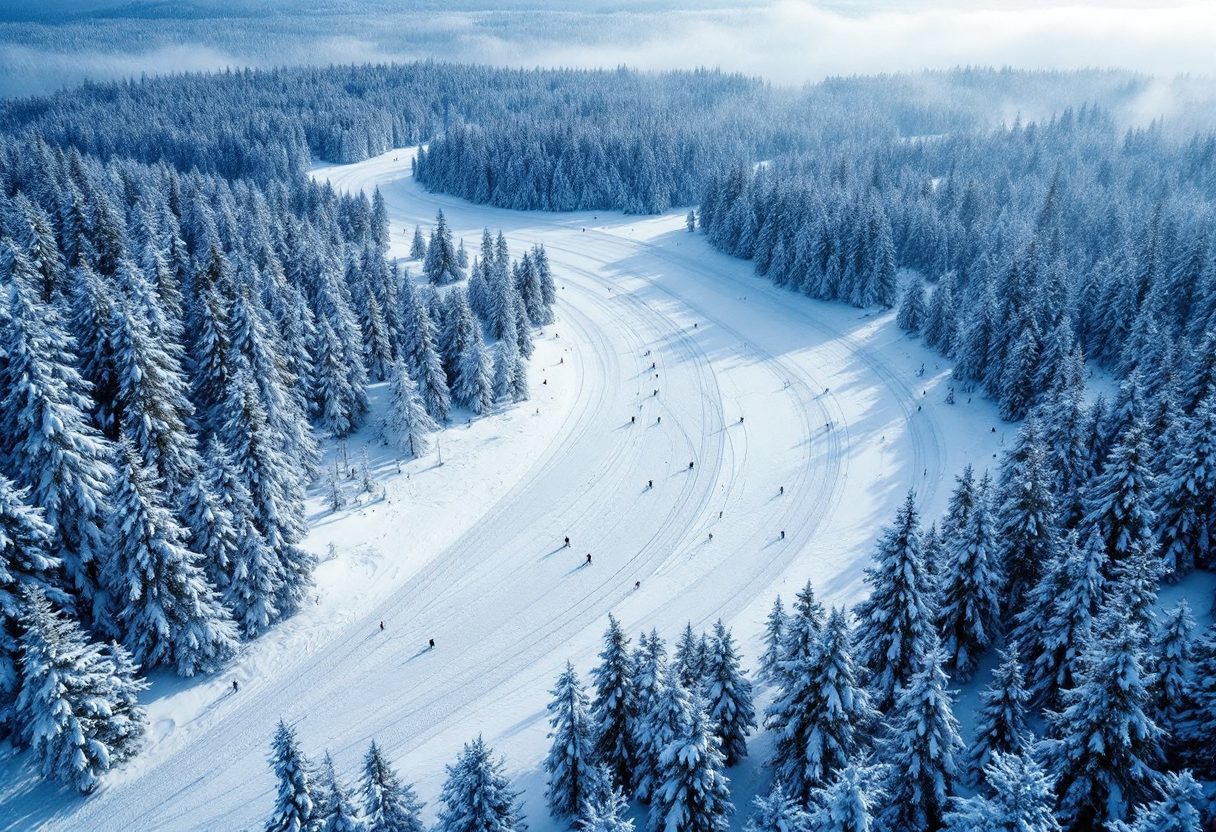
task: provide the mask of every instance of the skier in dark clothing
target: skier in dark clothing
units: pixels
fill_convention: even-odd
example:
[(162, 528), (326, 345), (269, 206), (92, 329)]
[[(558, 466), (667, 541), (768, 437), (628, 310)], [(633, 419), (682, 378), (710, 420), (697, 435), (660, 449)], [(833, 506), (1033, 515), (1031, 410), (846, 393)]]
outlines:
[(385, 627), (384, 623), (382, 620), (380, 623), (380, 630), (383, 631), (384, 631)]
[(694, 468), (694, 462), (692, 461), (691, 460), (688, 467), (690, 470)]
[(586, 558), (586, 562), (589, 566), (592, 562), (592, 557), (591, 553), (587, 553)]
[(564, 541), (564, 547), (568, 548), (569, 546), (570, 548), (570, 538), (567, 536), (565, 536)]
[(433, 649), (435, 646), (435, 641), (432, 637), (429, 640), (429, 649)]
[(232, 683), (233, 688), (233, 692), (235, 693), (239, 691), (239, 685), (238, 681), (234, 679)]

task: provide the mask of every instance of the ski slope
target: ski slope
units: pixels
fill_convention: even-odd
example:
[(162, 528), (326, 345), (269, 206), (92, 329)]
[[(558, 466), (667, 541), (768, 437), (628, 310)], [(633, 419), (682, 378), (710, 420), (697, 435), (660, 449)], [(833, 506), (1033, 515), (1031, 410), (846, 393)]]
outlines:
[[(507, 758), (533, 832), (551, 829), (543, 798), (548, 692), (567, 659), (587, 678), (611, 611), (631, 634), (654, 628), (673, 641), (688, 620), (699, 632), (721, 616), (742, 642), (746, 664), (753, 666), (764, 616), (778, 592), (788, 602), (809, 578), (826, 605), (856, 601), (874, 539), (911, 486), (931, 518), (942, 511), (956, 473), (969, 461), (981, 472), (1015, 429), (998, 421), (992, 404), (960, 394), (954, 406), (944, 404), (949, 375), (941, 359), (895, 328), (892, 316), (821, 303), (773, 287), (685, 230), (683, 210), (656, 217), (509, 212), (425, 192), (409, 175), (412, 152), (401, 149), (355, 165), (321, 167), (313, 174), (343, 191), (382, 189), (390, 213), (394, 255), (404, 257), (416, 223), (428, 231), (439, 208), (473, 256), (484, 228), (503, 229), (515, 258), (536, 242), (545, 245), (559, 290), (555, 324), (538, 333), (530, 373), (532, 400), (477, 420), (460, 413), (439, 436), (440, 448), (422, 459), (399, 463), (378, 440), (374, 421), (328, 458), (356, 468), (366, 450), (382, 493), (332, 513), (321, 487), (311, 496), (309, 546), (322, 558), (313, 604), (244, 650), (231, 671), (198, 681), (157, 676), (147, 698), (151, 734), (146, 752), (85, 801), (38, 784), (25, 757), (0, 764), (0, 829), (128, 830), (261, 829), (273, 805), (276, 784), (266, 758), (277, 720), (295, 723), (304, 751), (316, 760), (329, 749), (341, 778), (352, 783), (373, 737), (407, 781), (414, 781), (432, 819), (446, 764), (478, 733)], [(731, 772), (740, 826), (760, 773), (756, 756)]]

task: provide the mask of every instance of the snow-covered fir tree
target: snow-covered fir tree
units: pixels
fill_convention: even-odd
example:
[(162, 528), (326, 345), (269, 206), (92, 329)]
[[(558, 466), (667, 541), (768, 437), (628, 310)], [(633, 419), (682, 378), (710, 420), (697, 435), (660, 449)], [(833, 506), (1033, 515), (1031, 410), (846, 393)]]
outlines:
[(22, 593), (20, 652), (20, 686), (15, 704), (18, 745), (31, 748), (43, 777), (71, 786), (86, 794), (96, 788), (105, 773), (118, 767), (140, 750), (146, 730), (146, 716), (137, 695), (148, 686), (136, 676), (136, 668), (126, 651), (115, 643), (105, 647), (88, 641), (80, 626), (55, 608), (38, 587), (27, 587)]
[(972, 781), (977, 783), (996, 754), (1020, 754), (1031, 746), (1032, 734), (1027, 724), (1029, 695), (1025, 687), (1022, 670), (1018, 655), (1018, 645), (1016, 640), (1000, 653), (1001, 662), (993, 671), (992, 681), (980, 694), (980, 707), (976, 719), (973, 741), (966, 752), (966, 770)]
[(892, 525), (884, 530), (875, 557), (876, 564), (866, 569), (866, 582), (870, 585), (871, 595), (853, 608), (857, 620), (856, 655), (870, 673), (869, 685), (875, 696), (874, 707), (884, 714), (894, 705), (900, 689), (906, 687), (925, 660), (930, 643), (935, 641), (932, 614), (925, 597), (927, 583), (919, 548), (919, 523), (914, 494), (910, 490)]
[(958, 757), (963, 746), (947, 686), (947, 678), (942, 669), (943, 656), (931, 637), (916, 671), (905, 687), (901, 687), (893, 710), (887, 714), (885, 730), (879, 744), (879, 756), (888, 766), (883, 809), (879, 813), (886, 829), (939, 829), (959, 777)]
[(223, 606), (199, 563), (199, 556), (183, 546), (186, 534), (162, 503), (155, 481), (132, 446), (124, 439), (119, 444), (119, 468), (113, 495), (113, 510), (106, 531), (109, 554), (101, 577), (114, 603), (114, 620), (121, 639), (136, 661), (146, 667), (168, 666), (184, 677), (220, 668), (236, 653), (237, 636), (229, 611)]
[[(629, 805), (622, 791), (615, 787), (609, 787), (585, 800), (574, 827), (580, 832), (634, 832), (634, 823), (628, 815)], [(611, 786), (611, 773), (606, 769), (602, 769), (602, 781), (604, 785)]]
[(366, 832), (424, 832), (425, 828), (420, 815), (424, 805), (418, 798), (411, 784), (402, 782), (373, 740), (365, 756), (360, 788), (362, 799), (363, 818)]
[(554, 698), (548, 705), (552, 744), (544, 765), (548, 777), (546, 796), (551, 814), (555, 817), (571, 821), (576, 818), (586, 800), (605, 787), (599, 780), (602, 774), (595, 753), (595, 725), (590, 714), (588, 698), (572, 665), (568, 662), (551, 693)]
[(382, 428), (384, 438), (393, 448), (414, 458), (420, 457), (429, 451), (431, 443), (428, 435), (440, 427), (428, 413), (420, 397), (417, 386), (403, 361), (397, 361), (393, 366), (390, 378), (390, 397)]
[(974, 504), (962, 528), (952, 533), (945, 541), (943, 573), (939, 581), (937, 625), (946, 659), (946, 666), (960, 683), (969, 680), (980, 658), (1000, 632), (1000, 591), (1003, 581), (996, 555), (995, 533), (989, 507), (989, 480), (986, 473), (974, 495)]
[(324, 812), (319, 814), (314, 821), (318, 832), (363, 832), (366, 828), (361, 814), (349, 791), (336, 775), (332, 759), (327, 752), (323, 765), (325, 772), (324, 780), (327, 793), (322, 801)]
[(896, 323), (900, 328), (912, 333), (919, 332), (925, 324), (928, 305), (924, 283), (920, 276), (915, 276), (906, 283), (896, 316)]
[(815, 651), (825, 625), (826, 613), (821, 603), (817, 600), (812, 583), (808, 580), (796, 596), (789, 615), (786, 620), (782, 648), (782, 658), (778, 668), (784, 672), (789, 662), (799, 662), (808, 660)]
[(946, 832), (1060, 832), (1060, 826), (1053, 813), (1055, 798), (1053, 780), (1035, 760), (1030, 749), (1013, 753), (995, 751), (983, 770), (984, 779), (988, 786), (988, 793), (956, 799), (953, 808), (944, 816)]
[(418, 260), (422, 260), (426, 257), (427, 251), (427, 243), (421, 229), (420, 225), (416, 225), (412, 239), (409, 254), (410, 259)]
[(664, 786), (666, 774), (661, 761), (664, 753), (670, 743), (686, 735), (692, 707), (692, 698), (681, 682), (675, 663), (666, 667), (657, 700), (640, 701), (639, 705), (647, 705), (648, 709), (640, 715), (640, 730), (637, 736), (639, 755), (638, 776), (636, 794), (640, 802), (653, 804)]
[(786, 628), (786, 614), (779, 594), (775, 599), (766, 620), (763, 639), (764, 651), (760, 658), (757, 678), (764, 682), (777, 682), (780, 677), (780, 663), (784, 656), (783, 646)]
[(1164, 619), (1155, 625), (1146, 658), (1150, 711), (1152, 718), (1166, 733), (1166, 748), (1173, 750), (1178, 745), (1178, 727), (1187, 703), (1194, 668), (1191, 643), (1195, 620), (1184, 597), (1165, 614)]
[(27, 504), (24, 493), (16, 489), (8, 478), (0, 473), (0, 738), (14, 734), (16, 728), (14, 708), (18, 686), (18, 640), (21, 634), (19, 619), (23, 591), (37, 590), (61, 606), (69, 599), (61, 588), (60, 561), (49, 553), (54, 531), (42, 520), (42, 513)]
[(1203, 789), (1190, 772), (1185, 770), (1178, 773), (1168, 772), (1163, 779), (1161, 799), (1140, 807), (1136, 810), (1134, 822), (1114, 821), (1107, 827), (1111, 832), (1201, 832), (1212, 827), (1204, 823), (1201, 808), (1208, 799)]
[(452, 386), (452, 394), (454, 402), (459, 405), (469, 407), (476, 415), (483, 415), (492, 409), (495, 399), (495, 367), (489, 351), (486, 347), (478, 324), (473, 328), (470, 339), (457, 357)]
[(436, 215), (436, 225), (432, 232), (424, 257), (423, 274), (429, 283), (436, 285), (452, 283), (464, 279), (464, 272), (458, 261), (458, 254), (453, 242), (453, 237), (441, 209)]
[[(674, 697), (670, 701), (673, 707), (678, 703), (685, 709), (685, 714), (671, 723), (677, 727), (674, 737), (665, 746), (657, 761), (656, 771), (659, 785), (653, 790), (648, 820), (648, 832), (727, 832), (734, 809), (730, 799), (728, 780), (722, 773), (724, 762), (712, 722), (706, 715), (704, 705), (699, 695)], [(669, 691), (683, 687), (673, 673), (669, 683)]]
[(753, 800), (754, 811), (744, 825), (745, 832), (810, 832), (812, 828), (811, 816), (796, 799), (787, 795), (779, 779), (775, 779), (768, 796), (757, 795)]
[(996, 498), (997, 530), (997, 562), (1001, 564), (1006, 578), (1005, 611), (1016, 614), (1024, 607), (1026, 594), (1037, 582), (1054, 555), (1059, 537), (1056, 511), (1052, 489), (1052, 478), (1038, 422), (1032, 417), (1020, 429), (1013, 451), (1004, 457)]
[(676, 644), (673, 656), (673, 664), (679, 675), (681, 683), (690, 694), (699, 691), (704, 678), (705, 666), (704, 668), (705, 657), (701, 649), (700, 641), (691, 627), (691, 622), (686, 622), (686, 626)]
[(1102, 535), (1112, 567), (1129, 557), (1134, 546), (1140, 546), (1144, 552), (1156, 553), (1155, 518), (1152, 509), (1152, 497), (1155, 492), (1156, 482), (1149, 464), (1150, 452), (1148, 440), (1142, 423), (1133, 422), (1120, 434), (1099, 475), (1091, 482), (1086, 495), (1087, 510), (1081, 525), (1087, 529), (1096, 529)]
[(1214, 561), (1211, 551), (1216, 544), (1216, 387), (1200, 401), (1193, 415), (1186, 421), (1186, 428), (1181, 441), (1173, 450), (1167, 466), (1158, 481), (1153, 507), (1157, 520), (1157, 532), (1161, 545), (1167, 580), (1176, 581), (1190, 572), (1196, 565), (1210, 566)]
[(873, 779), (862, 768), (852, 764), (840, 770), (826, 788), (816, 790), (812, 795), (813, 812), (811, 816), (811, 829), (815, 832), (870, 832), (876, 825), (872, 809), (882, 796), (881, 790), (874, 787), (869, 781)]
[(1211, 625), (1193, 643), (1192, 649), (1194, 672), (1185, 707), (1179, 719), (1177, 729), (1181, 755), (1188, 765), (1198, 774), (1206, 779), (1216, 778), (1216, 763), (1209, 750), (1216, 746), (1216, 625)]
[(524, 832), (526, 826), (517, 800), (519, 793), (513, 790), (509, 781), (503, 773), (505, 761), (492, 756), (493, 752), (479, 736), (475, 741), (465, 744), (454, 765), (446, 766), (447, 776), (441, 791), (440, 800), (443, 805), (438, 814), (435, 832)]
[(270, 763), (278, 783), (276, 802), (265, 828), (265, 832), (311, 832), (317, 828), (316, 821), (314, 786), (311, 765), (301, 750), (293, 727), (280, 719), (272, 744)]
[(752, 686), (744, 670), (731, 633), (720, 619), (714, 625), (713, 637), (705, 654), (703, 669), (704, 677), (702, 688), (708, 716), (712, 722), (727, 767), (732, 766), (747, 756), (746, 739), (751, 730), (756, 727), (755, 711), (752, 699)]
[(834, 773), (854, 760), (862, 748), (866, 735), (877, 715), (869, 708), (867, 693), (858, 680), (858, 670), (852, 658), (847, 615), (843, 609), (834, 609), (822, 634), (808, 654), (789, 660), (784, 666), (782, 687), (766, 712), (766, 725), (774, 734), (772, 766), (775, 778), (782, 782), (788, 794), (805, 804), (809, 801), (814, 789), (826, 785)]
[(1102, 607), (1105, 583), (1103, 573), (1107, 558), (1102, 540), (1095, 530), (1091, 532), (1084, 546), (1080, 546), (1075, 534), (1071, 534), (1058, 555), (1053, 558), (1042, 578), (1029, 596), (1026, 609), (1018, 615), (1015, 632), (1027, 658), (1027, 686), (1035, 702), (1055, 704), (1061, 692), (1073, 686), (1092, 636), (1094, 620)]
[(1075, 686), (1062, 693), (1062, 711), (1048, 713), (1049, 736), (1042, 744), (1042, 759), (1049, 774), (1056, 780), (1058, 818), (1065, 830), (1096, 830), (1115, 820), (1130, 821), (1134, 808), (1158, 796), (1161, 782), (1163, 732), (1151, 719), (1143, 669), (1142, 635), (1116, 608), (1104, 612), (1095, 626), (1099, 636), (1090, 647)]
[(518, 402), (526, 400), (528, 396), (526, 366), (518, 348), (518, 343), (512, 335), (499, 340), (494, 346), (492, 362), (494, 367), (493, 390), (495, 400), (506, 402)]
[(636, 712), (635, 667), (629, 651), (629, 641), (617, 620), (610, 613), (609, 622), (603, 638), (603, 648), (599, 654), (600, 664), (590, 671), (595, 693), (590, 714), (594, 724), (595, 756), (610, 773), (613, 782), (626, 794), (632, 793), (634, 773), (638, 752), (632, 730)]

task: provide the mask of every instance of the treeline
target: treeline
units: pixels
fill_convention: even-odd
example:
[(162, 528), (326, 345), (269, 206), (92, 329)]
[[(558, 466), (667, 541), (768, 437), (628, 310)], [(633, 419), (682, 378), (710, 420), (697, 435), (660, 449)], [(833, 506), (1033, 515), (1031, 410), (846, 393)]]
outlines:
[[(525, 360), (532, 350), (530, 328), (552, 320), (552, 276), (539, 246), (513, 265), (501, 234), (478, 279), (479, 301), (470, 307), (462, 287), (420, 286), (387, 261), (388, 219), (379, 194), (340, 196), (301, 177), (267, 187), (113, 157), (107, 162), (37, 140), (8, 142), (0, 169), (0, 429), (0, 736), (33, 749), (45, 775), (88, 792), (107, 769), (134, 753), (144, 728), (136, 675), (161, 666), (185, 676), (215, 671), (233, 656), (242, 640), (254, 638), (297, 610), (311, 583), (315, 557), (303, 547), (305, 489), (320, 471), (316, 431), (341, 438), (366, 425), (370, 382), (392, 381), (384, 437), (411, 456), (425, 451), (426, 436), (458, 406), (479, 413), (528, 396)], [(464, 276), (456, 267), (434, 280), (442, 285)], [(450, 237), (440, 214), (437, 238)]]
[[(1046, 394), (1063, 358), (1076, 347), (1122, 379), (1138, 370), (1145, 384), (1166, 386), (1188, 413), (1205, 392), (1195, 380), (1211, 362), (1216, 309), (1216, 139), (1209, 135), (1176, 141), (1159, 126), (1119, 134), (1107, 112), (1082, 107), (1041, 124), (1016, 125), (993, 132), (874, 143), (819, 157), (791, 158), (756, 169), (737, 167), (713, 176), (702, 197), (699, 222), (712, 246), (755, 263), (757, 274), (813, 297), (862, 305), (900, 306), (899, 323), (955, 361), (954, 377), (964, 389), (979, 387), (997, 400), (1005, 419), (1021, 419)], [(911, 270), (901, 297), (894, 276), (899, 267)]]

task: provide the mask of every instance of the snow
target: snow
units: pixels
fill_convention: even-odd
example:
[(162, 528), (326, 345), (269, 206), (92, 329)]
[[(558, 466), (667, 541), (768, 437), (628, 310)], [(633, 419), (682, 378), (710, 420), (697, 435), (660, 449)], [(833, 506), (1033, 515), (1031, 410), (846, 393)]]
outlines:
[[(475, 248), (483, 227), (504, 231), (516, 258), (537, 242), (544, 244), (558, 285), (557, 322), (538, 333), (529, 373), (532, 399), (480, 419), (458, 410), (430, 455), (399, 463), (376, 433), (388, 388), (376, 385), (368, 425), (340, 447), (329, 445), (327, 466), (342, 452), (345, 469), (359, 467), (366, 446), (378, 491), (331, 513), (323, 476), (311, 493), (309, 547), (322, 558), (312, 604), (244, 649), (229, 671), (188, 682), (158, 674), (146, 699), (151, 729), (148, 749), (85, 801), (37, 783), (27, 755), (0, 761), (0, 829), (128, 830), (259, 829), (273, 808), (276, 781), (266, 759), (279, 718), (295, 725), (303, 750), (316, 762), (329, 749), (341, 778), (352, 782), (372, 738), (427, 805), (423, 817), (433, 821), (445, 767), (478, 732), (503, 755), (534, 832), (554, 830), (543, 801), (548, 692), (568, 659), (582, 675), (594, 665), (610, 610), (632, 637), (655, 626), (671, 643), (688, 620), (699, 632), (721, 616), (741, 644), (745, 664), (754, 674), (766, 614), (777, 592), (788, 602), (809, 577), (824, 605), (856, 602), (874, 542), (911, 485), (926, 523), (942, 512), (956, 473), (969, 461), (980, 475), (1017, 428), (998, 421), (993, 404), (958, 393), (956, 405), (944, 405), (950, 374), (942, 359), (894, 327), (893, 316), (816, 302), (770, 286), (744, 263), (717, 253), (684, 227), (687, 207), (658, 216), (516, 213), (426, 193), (409, 175), (413, 151), (397, 150), (352, 166), (319, 166), (314, 175), (344, 190), (381, 188), (391, 216), (392, 256), (406, 257), (415, 224), (430, 228), (440, 207), (456, 238)], [(730, 771), (739, 828), (750, 812), (768, 742), (753, 742), (750, 759)], [(359, 475), (341, 481), (351, 497), (361, 488)]]

